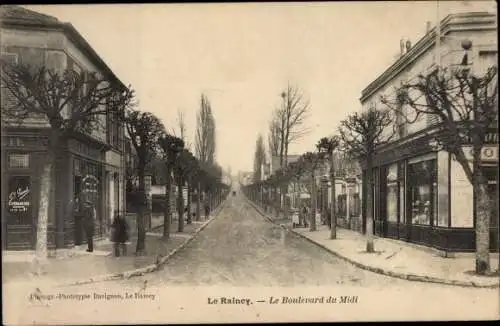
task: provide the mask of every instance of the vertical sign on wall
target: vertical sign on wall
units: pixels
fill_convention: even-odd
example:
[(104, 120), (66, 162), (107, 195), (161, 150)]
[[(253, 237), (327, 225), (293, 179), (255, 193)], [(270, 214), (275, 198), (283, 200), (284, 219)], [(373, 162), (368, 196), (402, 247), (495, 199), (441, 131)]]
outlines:
[(28, 176), (11, 176), (9, 182), (8, 207), (10, 213), (28, 213), (31, 205), (30, 186), (30, 181)]

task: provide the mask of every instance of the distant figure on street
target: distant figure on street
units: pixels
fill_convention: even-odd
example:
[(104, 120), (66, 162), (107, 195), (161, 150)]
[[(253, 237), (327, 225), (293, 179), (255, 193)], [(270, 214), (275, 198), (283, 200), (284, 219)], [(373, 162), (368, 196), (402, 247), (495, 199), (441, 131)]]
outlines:
[(88, 194), (83, 194), (81, 202), (81, 210), (83, 217), (83, 226), (87, 240), (88, 249), (85, 251), (89, 252), (93, 252), (93, 237), (94, 231), (95, 211), (93, 203), (92, 203)]
[(302, 215), (301, 213), (302, 217), (303, 225), (304, 227), (308, 227), (307, 218), (308, 213), (308, 209), (306, 205), (303, 205), (302, 210)]
[(208, 217), (210, 213), (210, 206), (208, 200), (205, 200), (204, 205), (205, 215), (205, 219), (208, 219)]
[(125, 257), (126, 253), (126, 243), (129, 239), (129, 228), (127, 223), (124, 217), (120, 215), (118, 211), (115, 211), (114, 218), (111, 226), (112, 228), (112, 239), (111, 239), (114, 244), (114, 253), (116, 257), (120, 257), (120, 246), (122, 252)]

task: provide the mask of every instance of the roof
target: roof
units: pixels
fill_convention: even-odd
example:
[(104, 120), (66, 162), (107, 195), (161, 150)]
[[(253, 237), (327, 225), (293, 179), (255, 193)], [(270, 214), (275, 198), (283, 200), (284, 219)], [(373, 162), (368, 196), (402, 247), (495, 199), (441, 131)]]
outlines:
[[(372, 96), (376, 91), (382, 87), (396, 76), (412, 62), (425, 52), (435, 43), (436, 27), (434, 26), (431, 30), (418, 40), (416, 44), (411, 46), (410, 50), (405, 54), (401, 56), (395, 61), (382, 73), (366, 87), (362, 90), (360, 100), (362, 103)], [(489, 12), (469, 12), (463, 13), (449, 14), (440, 21), (441, 34), (444, 35), (452, 31), (475, 30), (484, 30), (491, 29), (496, 30), (496, 14)]]
[(60, 23), (60, 21), (55, 17), (43, 14), (30, 10), (24, 8), (19, 6), (11, 5), (0, 6), (0, 17), (2, 20), (15, 21), (20, 23), (33, 24), (31, 23), (43, 24), (47, 24)]
[(66, 36), (80, 48), (88, 58), (90, 58), (93, 62), (104, 70), (107, 75), (108, 75), (123, 87), (126, 87), (123, 83), (114, 73), (85, 39), (74, 27), (71, 23), (63, 22), (52, 16), (43, 14), (15, 5), (4, 5), (0, 7), (0, 22), (1, 26), (23, 27), (34, 28), (45, 28), (62, 29)]

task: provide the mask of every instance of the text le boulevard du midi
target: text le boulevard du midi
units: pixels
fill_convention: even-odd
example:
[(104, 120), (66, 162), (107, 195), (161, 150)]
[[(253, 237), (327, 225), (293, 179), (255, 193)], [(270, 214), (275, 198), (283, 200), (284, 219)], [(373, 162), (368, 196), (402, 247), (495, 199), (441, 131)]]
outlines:
[[(358, 296), (325, 296), (311, 297), (295, 296), (293, 297), (289, 296), (285, 296), (275, 297), (271, 296), (266, 300), (255, 300), (256, 303), (279, 304), (338, 304), (336, 303), (345, 304), (354, 304), (359, 302)], [(210, 305), (250, 305), (255, 304), (253, 300), (249, 298), (225, 297), (208, 297), (206, 302)]]

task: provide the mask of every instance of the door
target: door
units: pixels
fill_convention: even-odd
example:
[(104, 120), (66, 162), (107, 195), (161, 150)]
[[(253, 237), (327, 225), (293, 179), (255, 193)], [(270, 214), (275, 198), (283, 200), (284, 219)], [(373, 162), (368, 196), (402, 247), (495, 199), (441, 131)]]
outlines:
[(80, 208), (81, 203), (80, 203), (82, 187), (82, 177), (78, 175), (74, 175), (74, 192), (73, 196), (74, 200), (74, 233), (75, 245), (80, 245), (84, 243), (83, 216), (81, 213)]

